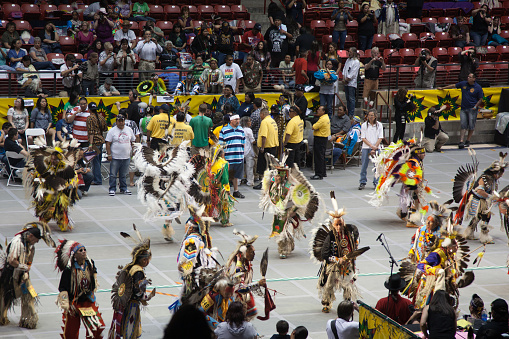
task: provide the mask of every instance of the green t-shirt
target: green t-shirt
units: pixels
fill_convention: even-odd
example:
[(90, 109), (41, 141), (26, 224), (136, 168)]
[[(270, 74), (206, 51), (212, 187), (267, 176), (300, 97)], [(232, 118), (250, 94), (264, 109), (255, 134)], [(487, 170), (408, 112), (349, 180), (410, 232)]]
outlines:
[(209, 131), (213, 126), (213, 122), (209, 117), (203, 116), (197, 116), (192, 118), (189, 124), (192, 128), (194, 133), (194, 138), (191, 144), (196, 147), (204, 147), (208, 145), (208, 135)]
[[(144, 16), (144, 11), (145, 12), (149, 12), (150, 10), (146, 2), (140, 3), (141, 2), (136, 2), (133, 6), (133, 13), (134, 17), (140, 16)], [(137, 14), (140, 13), (142, 14)], [(141, 13), (142, 11), (143, 13)]]
[(63, 112), (67, 112), (71, 110), (76, 106), (74, 105), (73, 105), (69, 102), (67, 102), (64, 106), (63, 110), (65, 111)]

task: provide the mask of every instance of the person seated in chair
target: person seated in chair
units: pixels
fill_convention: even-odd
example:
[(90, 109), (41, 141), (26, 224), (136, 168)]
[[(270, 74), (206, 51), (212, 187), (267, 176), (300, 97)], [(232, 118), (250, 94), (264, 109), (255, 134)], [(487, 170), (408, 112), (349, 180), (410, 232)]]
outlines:
[[(21, 168), (25, 166), (26, 160), (28, 158), (29, 154), (22, 145), (18, 145), (18, 131), (15, 127), (11, 127), (7, 133), (7, 137), (4, 143), (4, 148), (6, 152), (14, 152), (20, 154), (24, 156), (24, 158), (8, 158), (9, 164), (13, 167)], [(14, 175), (21, 179), (21, 173), (14, 172)]]

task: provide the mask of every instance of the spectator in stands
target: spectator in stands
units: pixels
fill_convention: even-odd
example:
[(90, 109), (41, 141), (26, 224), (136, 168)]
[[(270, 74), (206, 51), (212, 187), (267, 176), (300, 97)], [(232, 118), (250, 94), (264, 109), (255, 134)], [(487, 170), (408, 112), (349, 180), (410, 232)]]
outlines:
[(84, 15), (84, 19), (88, 21), (92, 21), (94, 17), (94, 15), (98, 13), (99, 12), (101, 8), (107, 8), (109, 4), (107, 0), (99, 0), (101, 1), (90, 3), (90, 5), (89, 6), (85, 8), (83, 13)]
[(203, 92), (204, 90), (204, 83), (201, 83), (200, 78), (202, 74), (205, 69), (210, 67), (208, 63), (203, 63), (203, 57), (199, 56), (195, 58), (194, 63), (188, 70), (187, 81), (187, 91), (191, 91), (195, 84), (198, 83), (200, 84), (200, 91)]
[(210, 68), (205, 68), (200, 77), (200, 81), (204, 84), (204, 94), (208, 93), (217, 94), (222, 92), (223, 86), (223, 73), (217, 67), (217, 60), (213, 58), (209, 60)]
[(268, 70), (270, 69), (271, 61), (271, 54), (267, 49), (267, 45), (265, 41), (261, 39), (255, 47), (253, 51), (253, 56), (255, 61), (259, 62), (263, 70)]
[(216, 50), (215, 57), (218, 61), (218, 64), (221, 68), (227, 56), (228, 55), (233, 55), (234, 51), (234, 45), (233, 47), (234, 39), (234, 33), (227, 21), (223, 21), (220, 30), (217, 31), (216, 38), (216, 45), (215, 43)]
[(169, 39), (168, 40), (172, 42), (174, 47), (179, 52), (185, 51), (187, 46), (187, 40), (185, 34), (182, 30), (182, 28), (180, 24), (176, 23), (173, 27), (172, 31), (169, 35)]
[(380, 68), (384, 71), (386, 70), (386, 66), (383, 58), (380, 54), (378, 47), (373, 47), (371, 50), (371, 57), (366, 59), (364, 63), (365, 65), (365, 74), (363, 94), (364, 103), (367, 108), (369, 100), (369, 107), (374, 107), (374, 101), (376, 96), (374, 91), (378, 89), (379, 81), (378, 81), (380, 74)]
[(238, 180), (242, 179), (244, 174), (244, 154), (245, 134), (243, 129), (240, 125), (240, 117), (235, 114), (230, 119), (229, 124), (221, 129), (219, 137), (219, 142), (223, 144), (225, 160), (228, 162), (228, 168), (230, 180), (233, 182), (233, 197), (242, 199), (246, 197), (238, 191)]
[(32, 88), (37, 89), (40, 81), (37, 71), (33, 65), (31, 64), (31, 60), (30, 56), (26, 55), (21, 58), (21, 61), (15, 65), (16, 71), (24, 73), (18, 74), (18, 82), (22, 87), (20, 88), (27, 88), (30, 86), (35, 86)]
[(252, 54), (248, 54), (245, 62), (242, 64), (241, 69), (242, 75), (243, 73), (242, 81), (245, 93), (252, 92), (261, 92), (261, 84), (263, 76), (263, 70), (261, 64), (257, 61), (254, 60), (254, 56)]
[(132, 8), (132, 16), (129, 20), (138, 21), (155, 21), (157, 20), (149, 16), (150, 9), (148, 6), (146, 2), (137, 1), (139, 2), (135, 2)]
[(86, 97), (81, 97), (79, 101), (79, 105), (73, 108), (71, 112), (67, 113), (67, 122), (73, 124), (72, 132), (73, 134), (73, 138), (77, 140), (80, 144), (80, 147), (89, 147), (89, 142), (86, 123), (88, 116), (89, 118), (90, 113), (88, 109), (88, 101)]
[(372, 48), (373, 37), (375, 33), (375, 29), (374, 25), (378, 22), (372, 9), (371, 11), (369, 3), (364, 3), (361, 8), (361, 12), (357, 18), (358, 24), (358, 31), (359, 49), (364, 51)]
[(314, 75), (319, 69), (319, 67), (321, 59), (321, 54), (319, 50), (319, 45), (318, 41), (314, 40), (312, 43), (312, 46), (307, 55), (307, 70), (308, 82), (310, 86), (314, 86), (316, 82), (316, 79)]
[(73, 91), (73, 87), (75, 92), (81, 93), (81, 82), (83, 74), (79, 69), (79, 64), (75, 62), (77, 58), (72, 54), (66, 54), (65, 61), (60, 68), (60, 72), (62, 77), (62, 85), (69, 96)]
[[(157, 43), (156, 39), (152, 37), (151, 31), (145, 29), (144, 36), (144, 40), (139, 41), (134, 51), (139, 57), (140, 61), (138, 67), (139, 71), (154, 71), (156, 61), (157, 53), (162, 53), (162, 47)], [(150, 73), (145, 72), (139, 74), (140, 82), (147, 80), (150, 80)]]
[(349, 117), (346, 113), (347, 113), (347, 109), (344, 105), (340, 104), (338, 107), (337, 114), (332, 116), (330, 121), (331, 125), (331, 133), (335, 138), (340, 137), (348, 133), (350, 129), (351, 125), (351, 121)]
[(191, 50), (196, 56), (201, 56), (205, 60), (209, 60), (211, 53), (211, 38), (207, 29), (199, 28), (199, 34), (196, 36), (191, 44)]
[[(18, 140), (19, 138), (18, 131), (15, 127), (11, 127), (7, 133), (7, 138), (6, 138), (3, 146), (6, 152), (15, 152), (24, 156), (24, 158), (20, 159), (9, 158), (9, 163), (14, 167), (20, 168), (25, 166), (26, 160), (29, 156), (29, 154), (22, 145), (19, 145)], [(14, 175), (19, 178), (21, 178), (21, 173), (16, 173), (15, 171)]]
[(165, 40), (164, 33), (159, 27), (155, 26), (155, 22), (153, 21), (148, 21), (144, 27), (143, 28), (145, 31), (148, 30), (152, 33), (152, 37), (154, 37), (159, 45), (162, 47), (166, 46), (165, 45)]
[(484, 4), (479, 8), (472, 10), (473, 22), (472, 26), (470, 30), (470, 35), (472, 39), (475, 46), (485, 46), (487, 41), (488, 33), (488, 28), (492, 21), (491, 17), (489, 17), (488, 12), (489, 12), (488, 5)]
[(52, 128), (52, 115), (50, 109), (49, 111), (48, 103), (46, 98), (39, 98), (36, 103), (36, 107), (32, 111), (30, 117), (30, 128), (40, 128), (44, 130), (49, 141), (49, 144), (52, 144), (54, 142), (56, 130)]
[(304, 86), (302, 85), (296, 85), (295, 87), (294, 104), (300, 109), (302, 116), (306, 116), (307, 106), (308, 108), (308, 102), (304, 95)]
[(44, 30), (39, 31), (39, 37), (42, 41), (42, 48), (47, 54), (52, 53), (62, 53), (61, 48), (59, 41), (59, 36), (56, 31), (56, 27), (51, 21), (45, 24)]
[(58, 141), (63, 142), (67, 140), (70, 140), (72, 136), (72, 129), (73, 125), (72, 123), (68, 123), (67, 120), (66, 113), (64, 113), (62, 119), (58, 120), (55, 127), (56, 131), (56, 136), (55, 140)]
[(99, 86), (103, 83), (105, 78), (112, 77), (116, 66), (117, 66), (117, 62), (115, 54), (113, 51), (113, 45), (108, 42), (104, 44), (105, 49), (101, 53), (99, 56), (99, 62), (98, 66), (99, 76)]
[(295, 83), (298, 85), (304, 85), (308, 83), (309, 83), (308, 70), (308, 65), (307, 56), (309, 52), (310, 51), (303, 51), (295, 61), (293, 65), (293, 69), (295, 73)]
[(103, 43), (99, 40), (98, 39), (94, 41), (94, 42), (91, 49), (88, 52), (86, 57), (89, 58), (90, 58), (91, 53), (97, 53), (98, 57), (101, 54), (104, 49)]
[(245, 100), (240, 106), (236, 113), (237, 114), (238, 114), (241, 119), (245, 116), (249, 117), (251, 114), (253, 110), (253, 103), (255, 99), (255, 96), (253, 92), (245, 92)]
[(285, 18), (285, 12), (280, 8), (276, 2), (271, 1), (267, 9), (268, 16), (269, 20), (271, 26), (276, 24), (275, 23), (275, 19), (278, 18), (282, 19)]
[(2, 47), (4, 47), (8, 49), (12, 49), (13, 47), (13, 42), (19, 39), (20, 39), (19, 33), (16, 30), (16, 24), (13, 22), (8, 22), (6, 25), (6, 30), (2, 35), (1, 41), (2, 43)]
[(42, 41), (41, 43), (41, 38), (37, 37), (34, 40), (34, 46), (31, 48), (29, 53), (31, 58), (32, 64), (38, 70), (54, 70), (56, 69), (52, 62), (48, 61), (46, 54), (46, 53), (41, 47)]
[(472, 48), (459, 52), (459, 59), (461, 66), (459, 76), (459, 81), (467, 81), (469, 73), (474, 73), (475, 75), (477, 69), (479, 65), (479, 60), (476, 56), (476, 52), (474, 48)]
[(308, 336), (308, 330), (303, 326), (297, 326), (292, 332), (290, 338), (293, 339), (306, 339)]
[(280, 62), (279, 67), (281, 74), (281, 76), (278, 81), (278, 85), (274, 85), (274, 89), (280, 91), (287, 89), (293, 88), (295, 85), (295, 72), (293, 68), (294, 64), (291, 55), (287, 54), (284, 60)]
[(127, 20), (122, 23), (122, 28), (121, 30), (117, 30), (114, 36), (115, 44), (118, 47), (120, 47), (121, 42), (123, 39), (127, 39), (131, 48), (131, 49), (135, 47), (136, 41), (136, 36), (133, 30), (130, 29), (131, 25), (131, 23)]
[(400, 34), (399, 23), (400, 18), (397, 4), (395, 4), (393, 0), (388, 0), (382, 7), (380, 11), (380, 15), (378, 17), (378, 33), (386, 35), (393, 34)]
[(88, 22), (84, 21), (83, 21), (80, 27), (80, 31), (75, 35), (75, 40), (78, 46), (78, 52), (83, 55), (85, 55), (92, 49), (94, 41), (94, 35), (90, 30), (90, 26)]
[(300, 51), (306, 51), (311, 50), (313, 46), (313, 42), (317, 40), (316, 39), (315, 37), (307, 27), (301, 27), (300, 30), (300, 34), (298, 38), (297, 37), (296, 42), (295, 55), (299, 55)]
[(114, 12), (118, 13), (123, 20), (130, 20), (132, 12), (132, 5), (131, 0), (116, 0), (114, 8)]
[(103, 84), (99, 87), (98, 92), (98, 96), (120, 96), (120, 92), (113, 86), (113, 82), (112, 78), (106, 78)]
[(326, 165), (325, 154), (328, 138), (331, 134), (331, 128), (329, 116), (326, 113), (326, 106), (320, 105), (314, 117), (318, 117), (318, 121), (312, 126), (313, 132), (313, 151), (314, 161), (315, 175), (309, 178), (312, 180), (321, 180), (327, 176), (326, 171)]
[(224, 107), (224, 105), (229, 104), (232, 106), (232, 111), (235, 112), (240, 108), (240, 104), (239, 101), (235, 95), (233, 95), (233, 88), (230, 84), (225, 84), (224, 87), (223, 91), (223, 95), (221, 95), (217, 103), (217, 105), (216, 112), (217, 112), (221, 113)]
[(287, 27), (282, 22), (281, 18), (277, 17), (274, 20), (274, 24), (268, 29), (264, 36), (264, 40), (268, 42), (269, 46), (269, 50), (271, 55), (271, 67), (274, 68), (278, 67), (279, 63), (283, 60), (288, 48), (288, 40), (293, 36), (287, 32)]
[[(460, 117), (461, 126), (460, 137), (460, 142), (458, 146), (459, 150), (470, 146), (470, 140), (475, 128), (478, 110), (482, 105), (484, 93), (482, 88), (476, 81), (476, 77), (473, 73), (468, 75), (468, 80), (466, 81), (459, 82), (455, 84), (437, 88), (439, 90), (455, 88), (461, 89), (462, 95)], [(464, 143), (464, 134), (468, 130), (466, 141)]]
[(491, 321), (485, 323), (480, 327), (478, 332), (476, 338), (482, 339), (495, 338), (502, 338), (502, 334), (508, 333), (508, 323), (509, 315), (508, 304), (504, 299), (498, 298), (491, 303), (491, 313), (492, 317)]
[(457, 24), (451, 26), (449, 32), (450, 35), (454, 42), (454, 46), (463, 48), (467, 46), (474, 46), (474, 42), (471, 42), (470, 31), (469, 26), (465, 24), (465, 17), (461, 16), (457, 18)]
[(96, 95), (96, 87), (99, 80), (98, 63), (98, 54), (94, 52), (90, 54), (90, 55), (87, 61), (82, 65), (86, 70), (83, 75), (83, 83), (82, 81), (83, 92), (87, 95)]
[(3, 47), (0, 47), (0, 70), (14, 72), (15, 70), (14, 68), (7, 65), (10, 61), (10, 60), (8, 56), (9, 50)]
[(129, 89), (133, 87), (133, 72), (136, 61), (135, 55), (129, 46), (128, 39), (122, 39), (119, 52), (116, 57), (118, 65), (118, 71), (123, 73), (117, 73), (118, 79), (117, 77), (120, 92), (124, 95), (128, 94)]
[(285, 3), (286, 10), (286, 14), (287, 18), (291, 18), (296, 21), (299, 25), (299, 29), (303, 24), (303, 11), (306, 7), (306, 1), (304, 0), (287, 0)]
[[(367, 119), (361, 126), (361, 138), (363, 142), (361, 160), (362, 162), (360, 176), (360, 184), (358, 189), (362, 191), (365, 187), (367, 182), (367, 169), (370, 163), (370, 157), (376, 154), (379, 150), (383, 137), (384, 139), (383, 130), (383, 124), (377, 121), (377, 113), (375, 109), (370, 109), (367, 114)], [(373, 177), (373, 184), (376, 188), (378, 178)]]
[(235, 93), (239, 93), (239, 86), (242, 81), (239, 80), (243, 78), (243, 74), (238, 64), (233, 62), (233, 55), (227, 55), (224, 64), (220, 66), (219, 70), (220, 69), (223, 75), (223, 83), (226, 87), (226, 85), (231, 85)]
[[(336, 86), (337, 80), (335, 81), (322, 81), (320, 84), (319, 96), (320, 98), (320, 104), (326, 107), (330, 119), (333, 115), (334, 103), (334, 97), (336, 90)], [(333, 64), (332, 60), (327, 60), (325, 67), (329, 75), (336, 75), (333, 68)], [(349, 120), (348, 116), (345, 118)]]
[(360, 62), (358, 58), (357, 48), (351, 47), (348, 53), (349, 58), (346, 61), (343, 70), (343, 76), (344, 90), (346, 98), (349, 118), (351, 118), (354, 116), (355, 108), (355, 102), (357, 86), (357, 80), (360, 67)]
[(434, 107), (429, 108), (427, 118), (426, 116), (425, 121), (424, 136), (422, 144), (425, 148), (427, 153), (431, 153), (434, 151), (438, 152), (442, 152), (441, 148), (449, 139), (449, 137), (443, 130), (440, 123), (440, 116), (443, 110), (448, 108), (444, 105), (438, 110)]
[(184, 33), (189, 37), (192, 33), (194, 36), (194, 26), (192, 20), (190, 16), (190, 10), (188, 6), (182, 6), (181, 9), (180, 17), (178, 17), (178, 22), (183, 29)]
[(349, 300), (344, 300), (338, 305), (337, 309), (337, 313), (338, 317), (327, 322), (326, 331), (328, 339), (342, 338), (343, 339), (353, 339), (359, 337), (359, 322), (353, 322), (354, 309), (358, 310), (358, 306), (353, 302)]
[(509, 44), (508, 40), (500, 36), (502, 32), (501, 26), (500, 17), (493, 17), (492, 22), (489, 24), (488, 29), (488, 45), (493, 46), (505, 45), (509, 45)]
[(397, 273), (392, 275), (385, 281), (384, 286), (389, 290), (390, 294), (388, 297), (382, 298), (376, 303), (376, 309), (401, 325), (405, 325), (413, 312), (413, 306), (411, 301), (405, 298), (401, 297), (399, 291), (404, 289), (406, 287), (406, 283)]
[(1, 171), (4, 176), (4, 177), (10, 172), (10, 168), (9, 168), (5, 151), (4, 146), (7, 135), (9, 129), (12, 128), (12, 124), (8, 122), (4, 122), (0, 131), (0, 164), (4, 164), (4, 169)]
[(408, 92), (407, 88), (400, 88), (397, 93), (394, 99), (395, 113), (395, 118), (396, 128), (395, 133), (393, 139), (394, 144), (399, 140), (403, 140), (405, 132), (406, 127), (406, 123), (410, 121), (408, 113), (414, 109), (414, 105), (412, 99), (413, 95), (407, 96)]
[(322, 59), (322, 68), (325, 68), (327, 60), (331, 60), (333, 63), (334, 69), (338, 74), (339, 72), (341, 67), (341, 63), (337, 52), (337, 48), (336, 44), (332, 42), (328, 45), (327, 52), (324, 52), (324, 55)]
[(32, 36), (30, 31), (25, 29), (25, 30), (22, 31), (20, 35), (20, 38), (25, 46), (25, 44), (29, 45), (34, 44), (34, 37)]
[(72, 11), (71, 14), (71, 18), (67, 23), (67, 32), (69, 36), (75, 37), (78, 32), (79, 32), (82, 22), (79, 18), (79, 13), (76, 11)]
[(174, 48), (173, 44), (169, 39), (165, 44), (165, 49), (164, 47), (163, 51), (158, 57), (161, 64), (161, 68), (163, 69), (174, 68), (181, 68), (181, 61), (178, 54), (177, 50)]
[(438, 61), (433, 55), (432, 57), (430, 50), (426, 49), (423, 49), (420, 55), (418, 55), (414, 64), (415, 66), (419, 66), (418, 74), (414, 81), (416, 88), (431, 89), (435, 87), (436, 72)]
[(261, 33), (262, 26), (257, 22), (252, 29), (244, 33), (242, 37), (242, 41), (240, 45), (240, 52), (245, 53), (239, 57), (243, 60), (246, 55), (254, 51), (255, 47), (257, 46), (260, 41), (264, 41), (264, 37)]
[(113, 27), (114, 29), (114, 22), (110, 20), (107, 16), (107, 12), (106, 12), (105, 8), (101, 8), (99, 12), (94, 15), (93, 28), (98, 40), (100, 40), (103, 44), (107, 42), (114, 43), (114, 38), (112, 32)]
[[(257, 132), (258, 160), (257, 165), (257, 172), (260, 177), (262, 177), (267, 166), (265, 154), (271, 154), (276, 157), (277, 147), (279, 146), (278, 131), (278, 127), (276, 123), (272, 118), (266, 108), (262, 108), (260, 111), (260, 117), (261, 121), (259, 129)], [(260, 182), (260, 183), (252, 188), (256, 189), (261, 189), (262, 183)]]
[(25, 107), (25, 103), (23, 98), (19, 97), (15, 99), (13, 107), (10, 107), (7, 112), (7, 118), (8, 122), (12, 124), (13, 127), (17, 129), (17, 133), (19, 133), (23, 138), (26, 129), (29, 128), (29, 115), (27, 110)]
[(21, 48), (22, 46), (22, 41), (19, 39), (17, 39), (12, 41), (12, 48), (9, 50), (8, 57), (10, 61), (10, 66), (15, 67), (17, 63), (21, 62), (23, 57), (27, 55), (26, 50)]
[(344, 50), (345, 41), (346, 41), (347, 30), (346, 26), (348, 22), (353, 20), (353, 18), (349, 11), (344, 7), (344, 0), (339, 0), (338, 3), (338, 8), (333, 11), (331, 18), (335, 22), (334, 27), (332, 34), (332, 41), (338, 46), (340, 50)]

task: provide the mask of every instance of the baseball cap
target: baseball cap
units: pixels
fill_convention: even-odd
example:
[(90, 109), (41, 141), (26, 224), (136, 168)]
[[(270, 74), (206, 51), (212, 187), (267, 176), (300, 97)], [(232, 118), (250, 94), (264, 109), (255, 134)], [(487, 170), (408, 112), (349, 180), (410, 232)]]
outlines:
[(154, 109), (154, 113), (159, 114), (160, 110), (160, 106), (155, 106)]
[(104, 83), (107, 84), (112, 85), (113, 84), (113, 80), (110, 78), (106, 78)]
[(170, 108), (168, 104), (164, 104), (160, 106), (160, 109), (164, 111), (165, 112), (169, 112)]
[(119, 120), (124, 120), (126, 119), (125, 115), (121, 114), (118, 114), (116, 117), (117, 122)]
[(253, 28), (254, 29), (258, 30), (259, 31), (263, 30), (262, 29), (262, 27), (260, 23), (256, 23)]
[(88, 106), (88, 109), (91, 111), (97, 111), (97, 104), (94, 102), (90, 102)]
[(305, 89), (304, 86), (301, 84), (299, 84), (295, 86), (295, 90), (298, 91), (303, 91), (304, 93)]

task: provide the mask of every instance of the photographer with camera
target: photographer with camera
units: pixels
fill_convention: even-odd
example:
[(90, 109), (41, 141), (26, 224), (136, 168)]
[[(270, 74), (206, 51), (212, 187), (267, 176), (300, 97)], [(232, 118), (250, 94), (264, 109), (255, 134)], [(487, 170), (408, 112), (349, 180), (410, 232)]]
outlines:
[(400, 88), (397, 93), (394, 99), (395, 113), (395, 118), (394, 118), (396, 125), (395, 133), (393, 139), (394, 144), (399, 140), (403, 140), (405, 132), (407, 122), (410, 122), (408, 115), (408, 112), (413, 110), (415, 107), (413, 101), (414, 95), (412, 94), (408, 95), (408, 90), (405, 88)]
[[(482, 87), (477, 83), (475, 74), (472, 73), (468, 75), (468, 80), (466, 81), (459, 82), (455, 84), (437, 88), (439, 90), (457, 88), (461, 89), (462, 95), (460, 118), (461, 126), (460, 137), (460, 141), (458, 145), (459, 150), (470, 146), (470, 140), (475, 128), (478, 110), (482, 105), (484, 93)], [(464, 134), (468, 130), (467, 140), (464, 143)]]
[(424, 136), (422, 146), (426, 148), (426, 152), (431, 153), (434, 151), (438, 152), (442, 152), (441, 149), (444, 144), (449, 140), (449, 136), (444, 132), (442, 128), (439, 120), (443, 110), (447, 109), (447, 105), (442, 105), (438, 110), (434, 107), (429, 108), (427, 116), (424, 121), (425, 125), (424, 132)]
[(362, 5), (361, 12), (358, 17), (358, 31), (359, 49), (364, 51), (372, 48), (373, 37), (375, 33), (375, 26), (374, 26), (377, 22), (377, 20), (373, 10), (370, 10), (370, 6), (368, 2)]
[(106, 9), (104, 8), (100, 8), (99, 12), (94, 15), (94, 19), (93, 28), (96, 34), (98, 40), (100, 40), (103, 44), (107, 42), (114, 43), (114, 38), (112, 32), (115, 25), (114, 22), (108, 19)]
[(416, 77), (414, 81), (416, 88), (431, 89), (435, 88), (436, 72), (437, 67), (438, 63), (438, 60), (432, 56), (430, 50), (424, 48), (416, 59), (415, 66), (419, 66), (418, 76)]
[(469, 73), (474, 73), (475, 75), (477, 69), (479, 65), (479, 60), (476, 56), (476, 52), (474, 48), (472, 48), (460, 52), (459, 57), (460, 62), (461, 66), (459, 76), (459, 81), (467, 81)]
[[(144, 30), (144, 40), (139, 41), (134, 51), (140, 58), (139, 67), (138, 66), (139, 71), (154, 71), (155, 69), (156, 55), (163, 52), (163, 48), (157, 43), (156, 39), (152, 37), (152, 34), (150, 30)], [(152, 72), (147, 72), (141, 73), (139, 75), (140, 83), (146, 80), (150, 80)]]
[(67, 54), (65, 58), (65, 62), (60, 68), (62, 78), (62, 82), (64, 89), (67, 93), (68, 96), (73, 92), (81, 93), (81, 82), (83, 75), (82, 71), (79, 69), (80, 65), (76, 61), (76, 57), (72, 54)]
[(144, 31), (150, 31), (152, 35), (156, 40), (156, 41), (160, 46), (164, 48), (165, 44), (164, 32), (158, 27), (156, 26), (155, 25), (154, 21), (147, 21), (146, 25), (144, 27)]

